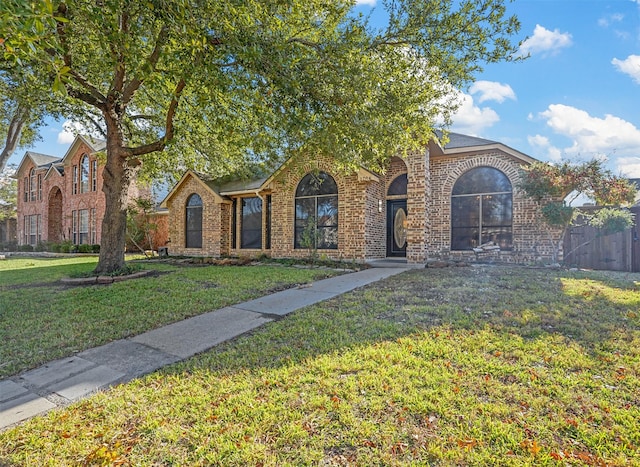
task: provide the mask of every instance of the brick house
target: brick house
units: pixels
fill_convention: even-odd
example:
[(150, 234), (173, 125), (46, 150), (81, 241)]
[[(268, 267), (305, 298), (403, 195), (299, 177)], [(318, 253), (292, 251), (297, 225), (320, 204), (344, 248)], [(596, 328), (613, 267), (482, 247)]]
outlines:
[[(106, 146), (104, 141), (81, 136), (77, 136), (64, 156), (60, 158), (31, 152), (26, 152), (14, 176), (18, 180), (17, 225), (17, 239), (19, 245), (36, 245), (42, 242), (59, 243), (65, 241), (69, 241), (76, 245), (85, 244), (99, 244), (101, 239), (102, 221), (105, 210), (105, 198), (102, 191), (103, 179), (102, 175), (103, 165), (101, 161)], [(128, 193), (131, 199), (148, 193), (147, 189), (140, 189), (134, 184)]]
[(351, 173), (338, 170), (331, 158), (321, 157), (311, 160), (290, 159), (270, 176), (243, 182), (221, 183), (189, 170), (167, 195), (162, 205), (169, 209), (169, 249), (172, 254), (196, 256), (251, 256), (266, 254), (276, 258), (309, 256), (309, 245), (315, 245), (319, 254), (330, 258), (361, 261), (391, 257), (406, 257), (409, 264), (423, 264), (429, 259), (473, 259), (487, 252), (500, 261), (519, 262), (550, 256), (551, 248), (539, 230), (537, 206), (518, 192), (519, 169), (535, 159), (498, 142), (452, 133), (448, 144), (442, 146), (434, 139), (423, 152), (392, 158), (384, 174), (377, 174), (363, 168)]

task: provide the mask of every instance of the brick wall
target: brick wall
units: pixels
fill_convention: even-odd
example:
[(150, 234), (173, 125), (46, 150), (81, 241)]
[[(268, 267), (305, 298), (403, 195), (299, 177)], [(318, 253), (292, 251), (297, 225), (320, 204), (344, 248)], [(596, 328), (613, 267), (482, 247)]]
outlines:
[(277, 175), (272, 183), (272, 228), (271, 255), (276, 258), (285, 257), (307, 257), (309, 253), (308, 249), (294, 249), (295, 191), (300, 181), (308, 173), (315, 170), (324, 171), (333, 177), (338, 188), (338, 249), (319, 249), (317, 254), (335, 259), (364, 260), (367, 249), (367, 242), (371, 243), (371, 233), (367, 232), (365, 218), (378, 219), (377, 207), (379, 191), (367, 189), (371, 182), (360, 180), (357, 173), (346, 174), (338, 169), (330, 158), (319, 157), (297, 165), (293, 163)]
[[(193, 256), (220, 256), (227, 253), (223, 250), (223, 244), (220, 240), (223, 233), (228, 231), (228, 227), (221, 224), (227, 223), (228, 215), (223, 215), (223, 211), (228, 211), (228, 207), (223, 208), (227, 202), (215, 194), (201, 182), (190, 176), (182, 184), (179, 191), (166, 202), (169, 210), (169, 241), (168, 246), (170, 254)], [(201, 198), (203, 203), (202, 220), (202, 248), (187, 248), (185, 235), (186, 207), (188, 198), (196, 192)]]
[(525, 197), (516, 189), (520, 178), (519, 172), (521, 164), (518, 160), (499, 152), (453, 157), (439, 157), (431, 161), (432, 198), (431, 207), (432, 229), (428, 239), (429, 256), (437, 258), (471, 259), (476, 258), (474, 252), (450, 251), (451, 239), (451, 193), (455, 182), (464, 173), (473, 168), (485, 166), (495, 168), (503, 172), (509, 179), (513, 188), (513, 250), (496, 253), (496, 260), (512, 262), (528, 262), (540, 257), (549, 257), (553, 249), (539, 223), (539, 210), (535, 202)]
[[(475, 167), (488, 166), (502, 171), (509, 178), (514, 189), (513, 200), (513, 250), (496, 253), (494, 259), (513, 262), (527, 262), (551, 255), (552, 246), (538, 223), (538, 206), (517, 191), (521, 161), (501, 152), (450, 157), (442, 156), (431, 158), (426, 152), (414, 152), (404, 159), (392, 158), (386, 172), (375, 181), (373, 176), (360, 173), (345, 173), (337, 169), (330, 158), (322, 157), (297, 164), (291, 163), (278, 173), (260, 195), (263, 199), (263, 229), (266, 229), (266, 195), (271, 195), (271, 249), (266, 249), (266, 230), (263, 230), (263, 249), (240, 249), (240, 197), (237, 204), (236, 249), (231, 249), (232, 202), (219, 197), (194, 178), (186, 181), (168, 203), (170, 212), (169, 225), (171, 241), (170, 251), (174, 254), (219, 256), (229, 254), (237, 256), (255, 256), (264, 252), (276, 258), (289, 257), (307, 257), (310, 251), (294, 248), (295, 192), (300, 181), (309, 172), (318, 170), (326, 172), (334, 178), (338, 188), (338, 249), (317, 250), (319, 254), (330, 258), (361, 261), (365, 259), (382, 258), (386, 257), (386, 209), (387, 191), (391, 183), (400, 175), (407, 173), (407, 259), (409, 263), (420, 264), (431, 258), (450, 259), (476, 259), (472, 251), (450, 251), (451, 191), (456, 180), (467, 171)], [(204, 202), (203, 223), (203, 249), (185, 249), (184, 229), (186, 200), (191, 193), (199, 193)], [(393, 198), (405, 198), (401, 194)]]
[[(102, 220), (104, 216), (106, 202), (103, 191), (103, 166), (91, 147), (81, 141), (72, 154), (67, 154), (64, 159), (64, 175), (54, 169), (48, 171), (48, 167), (36, 168), (30, 158), (26, 158), (17, 175), (18, 181), (18, 229), (17, 236), (19, 245), (25, 243), (24, 220), (27, 216), (40, 215), (40, 242), (52, 242), (73, 241), (73, 211), (89, 210), (89, 224), (88, 243), (99, 243), (102, 235)], [(37, 190), (36, 200), (24, 200), (25, 180), (32, 168), (36, 169), (36, 175), (42, 177), (41, 190)], [(81, 189), (80, 183), (74, 184), (74, 166), (79, 174), (81, 161), (85, 153), (89, 158), (89, 171), (86, 190)], [(129, 190), (130, 199), (149, 196), (150, 188), (133, 183)], [(168, 237), (166, 232), (158, 232), (160, 236)]]

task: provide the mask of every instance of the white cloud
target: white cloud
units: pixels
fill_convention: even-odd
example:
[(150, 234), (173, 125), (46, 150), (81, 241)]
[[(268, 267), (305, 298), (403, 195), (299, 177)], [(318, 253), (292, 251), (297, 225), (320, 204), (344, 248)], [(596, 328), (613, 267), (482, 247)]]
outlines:
[(557, 29), (551, 31), (537, 24), (534, 30), (534, 34), (523, 42), (520, 47), (520, 55), (525, 56), (529, 54), (533, 55), (541, 53), (543, 56), (556, 54), (561, 49), (572, 45), (572, 37), (570, 33), (562, 33)]
[(601, 118), (592, 116), (586, 111), (573, 107), (560, 104), (554, 104), (549, 106), (547, 110), (539, 114), (553, 131), (572, 140), (572, 144), (562, 150), (562, 153), (572, 156), (579, 156), (583, 158), (598, 157), (606, 157), (623, 174), (633, 176), (640, 176), (636, 166), (640, 151), (640, 129), (633, 124), (618, 117), (608, 114)]
[(603, 17), (598, 20), (598, 25), (602, 27), (607, 27), (612, 24), (615, 23), (620, 22), (624, 19), (624, 15), (619, 13), (615, 13)]
[(65, 120), (62, 126), (62, 130), (58, 133), (57, 138), (57, 142), (60, 144), (71, 144), (74, 140), (77, 135), (81, 135), (90, 136), (94, 138), (101, 139), (105, 137), (94, 131), (92, 131), (86, 128), (85, 126), (78, 122), (70, 120)]
[(452, 117), (452, 130), (469, 135), (479, 135), (484, 129), (492, 126), (500, 120), (498, 114), (492, 109), (488, 107), (480, 107), (475, 104), (472, 96), (459, 91), (457, 98), (460, 105), (457, 111)]
[(611, 62), (619, 71), (628, 75), (637, 83), (640, 84), (640, 55), (629, 55), (626, 59), (622, 60), (615, 58)]
[(550, 141), (547, 137), (540, 135), (536, 135), (534, 136), (528, 136), (528, 141), (531, 146), (540, 150), (542, 154), (552, 161), (557, 162), (562, 159), (562, 151), (558, 148), (552, 145)]
[(356, 5), (364, 5), (375, 6), (376, 2), (376, 0), (356, 0)]
[(57, 142), (60, 144), (70, 144), (75, 140), (76, 135), (80, 133), (82, 129), (78, 123), (67, 120), (62, 124), (62, 130), (58, 133), (57, 138)]
[(631, 178), (640, 178), (640, 157), (621, 157), (617, 159), (617, 167), (619, 172)]
[(507, 99), (511, 99), (516, 100), (516, 96), (514, 91), (508, 84), (504, 84), (497, 82), (480, 80), (474, 83), (469, 90), (472, 95), (479, 93), (480, 95), (477, 102), (481, 103), (487, 101), (493, 100), (499, 103), (503, 102)]

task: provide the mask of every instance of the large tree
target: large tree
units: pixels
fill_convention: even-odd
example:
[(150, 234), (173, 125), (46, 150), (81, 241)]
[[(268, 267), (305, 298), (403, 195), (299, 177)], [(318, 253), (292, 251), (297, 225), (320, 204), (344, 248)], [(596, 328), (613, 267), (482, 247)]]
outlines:
[(520, 27), (516, 18), (507, 16), (504, 0), (385, 0), (381, 6), (389, 15), (388, 27), (374, 30), (366, 17), (353, 15), (353, 0), (146, 0), (78, 0), (33, 2), (10, 0), (11, 16), (3, 15), (5, 70), (9, 74), (17, 59), (41, 82), (47, 83), (74, 108), (74, 116), (103, 135), (107, 142), (104, 181), (106, 212), (103, 220), (101, 254), (96, 272), (109, 272), (123, 268), (128, 188), (142, 166), (151, 173), (193, 167), (220, 175), (247, 165), (273, 163), (295, 152), (310, 158), (321, 152), (334, 155), (345, 167), (363, 163), (379, 168), (389, 156), (423, 147), (438, 121), (447, 122), (456, 106), (451, 90), (467, 86), (483, 63), (513, 59), (516, 46), (510, 40)]

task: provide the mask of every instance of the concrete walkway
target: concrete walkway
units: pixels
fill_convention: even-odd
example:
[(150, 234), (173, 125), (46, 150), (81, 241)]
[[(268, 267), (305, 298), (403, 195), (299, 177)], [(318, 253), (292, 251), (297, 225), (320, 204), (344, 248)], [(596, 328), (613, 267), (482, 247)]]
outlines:
[(74, 356), (54, 361), (37, 368), (4, 380), (0, 380), (0, 430), (57, 407), (62, 407), (113, 385), (125, 382), (154, 371), (162, 367), (188, 358), (299, 309), (337, 296), (344, 293), (405, 271), (407, 266), (399, 267), (372, 268), (315, 282), (311, 285), (287, 290), (246, 302), (207, 313), (150, 331), (137, 336), (112, 342), (102, 346), (81, 352)]

